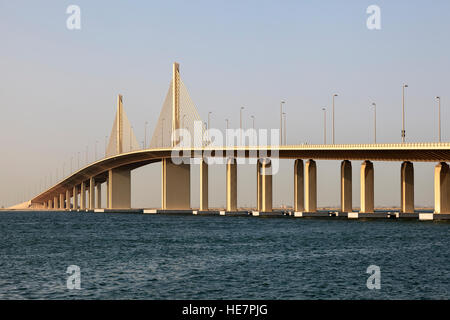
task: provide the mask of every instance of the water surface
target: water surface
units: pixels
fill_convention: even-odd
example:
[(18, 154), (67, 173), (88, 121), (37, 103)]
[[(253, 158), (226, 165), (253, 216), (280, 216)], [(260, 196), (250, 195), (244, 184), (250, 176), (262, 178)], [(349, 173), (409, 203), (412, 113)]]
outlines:
[[(389, 220), (368, 221), (325, 219), (177, 216), (122, 214), (51, 212), (0, 212), (0, 299), (450, 299), (449, 223)], [(378, 265), (381, 270), (381, 290), (369, 290), (365, 284), (369, 276), (366, 272), (368, 265)], [(81, 290), (68, 290), (66, 284), (68, 275), (66, 271), (69, 265), (78, 265), (81, 270)]]

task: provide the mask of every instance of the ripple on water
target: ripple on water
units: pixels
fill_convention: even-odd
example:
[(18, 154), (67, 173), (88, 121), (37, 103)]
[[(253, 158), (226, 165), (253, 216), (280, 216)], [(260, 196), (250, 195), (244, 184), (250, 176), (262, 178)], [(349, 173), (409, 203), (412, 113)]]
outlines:
[[(257, 299), (449, 299), (450, 279), (447, 268), (450, 263), (448, 251), (450, 224), (391, 221), (363, 221), (288, 219), (273, 219), (144, 215), (86, 214), (38, 212), (14, 213), (0, 212), (0, 269), (0, 298), (7, 299)], [(81, 290), (67, 290), (66, 285), (66, 269), (71, 263), (81, 267)], [(367, 276), (366, 269), (371, 263), (381, 267), (381, 290), (368, 290), (366, 286)]]

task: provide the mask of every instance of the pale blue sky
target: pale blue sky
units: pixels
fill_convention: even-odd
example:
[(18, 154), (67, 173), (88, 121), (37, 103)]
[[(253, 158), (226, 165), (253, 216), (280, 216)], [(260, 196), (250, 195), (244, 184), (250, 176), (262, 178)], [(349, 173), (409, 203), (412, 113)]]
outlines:
[[(231, 119), (231, 126), (238, 126), (240, 106), (245, 106), (245, 126), (251, 126), (250, 115), (255, 115), (257, 127), (275, 128), (279, 126), (279, 100), (286, 99), (288, 143), (322, 143), (322, 106), (330, 106), (332, 92), (340, 93), (336, 103), (336, 143), (364, 143), (372, 141), (372, 112), (368, 106), (374, 101), (378, 106), (377, 142), (400, 142), (402, 82), (408, 83), (406, 102), (407, 141), (435, 141), (437, 137), (437, 113), (435, 95), (442, 96), (443, 141), (449, 141), (450, 61), (450, 1), (133, 1), (1, 1), (0, 5), (0, 96), (1, 100), (0, 143), (3, 151), (0, 160), (0, 205), (11, 205), (33, 191), (51, 172), (54, 181), (57, 166), (60, 174), (65, 161), (65, 173), (69, 171), (71, 157), (84, 152), (88, 144), (91, 161), (96, 139), (100, 155), (113, 122), (116, 94), (123, 93), (125, 109), (140, 141), (143, 140), (145, 120), (153, 128), (170, 81), (172, 64), (176, 60), (181, 64), (181, 75), (202, 117), (206, 120), (208, 111), (212, 111), (212, 127), (224, 128), (226, 118)], [(159, 165), (134, 172), (133, 177), (133, 206), (159, 206)], [(399, 163), (376, 163), (376, 205), (399, 205)], [(319, 161), (319, 205), (337, 205), (339, 200), (339, 163)], [(433, 164), (416, 164), (416, 204), (433, 205)], [(285, 161), (281, 172), (275, 179), (275, 205), (292, 203), (292, 162)], [(253, 168), (240, 169), (240, 205), (255, 203)], [(366, 28), (366, 9), (371, 3), (381, 7), (381, 31), (371, 31)], [(81, 7), (81, 30), (71, 31), (66, 28), (66, 9), (71, 3)], [(223, 182), (211, 191), (211, 205), (223, 205), (225, 196)], [(359, 162), (354, 161), (354, 205), (359, 206)], [(223, 167), (212, 172), (215, 181), (223, 181)], [(199, 202), (193, 189), (193, 205)]]

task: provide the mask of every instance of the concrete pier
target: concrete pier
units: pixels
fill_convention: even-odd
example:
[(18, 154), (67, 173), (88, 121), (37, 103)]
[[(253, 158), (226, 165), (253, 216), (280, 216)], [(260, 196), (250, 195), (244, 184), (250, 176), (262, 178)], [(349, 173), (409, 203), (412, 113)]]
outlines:
[(131, 209), (131, 170), (127, 169), (112, 169), (108, 171), (108, 190), (107, 190), (109, 202), (107, 208), (110, 209)]
[(61, 193), (59, 197), (59, 209), (65, 209), (65, 194), (63, 193)]
[(256, 193), (257, 195), (257, 203), (256, 208), (257, 206), (257, 211), (262, 211), (262, 176), (261, 178), (262, 172), (262, 163), (263, 159), (258, 159), (256, 165), (256, 171), (257, 183), (256, 181), (257, 189)]
[(59, 201), (58, 196), (54, 196), (53, 203), (53, 208), (55, 209), (59, 209)]
[(166, 158), (162, 160), (162, 210), (186, 210), (190, 209), (190, 164), (181, 163), (179, 164), (174, 164), (170, 158)]
[(446, 162), (441, 162), (435, 166), (434, 186), (435, 204), (435, 213), (438, 214), (446, 213), (450, 213), (450, 208), (449, 204), (450, 200), (450, 175), (449, 166)]
[(317, 175), (316, 162), (311, 159), (306, 162), (305, 169), (305, 212), (316, 212), (317, 208)]
[(77, 210), (79, 208), (78, 201), (78, 193), (79, 191), (78, 186), (74, 186), (73, 189), (73, 207), (71, 207), (75, 210)]
[(303, 160), (299, 159), (296, 159), (294, 165), (294, 211), (297, 212), (304, 211), (304, 167)]
[(237, 166), (236, 159), (232, 158), (228, 158), (226, 166), (226, 211), (237, 211)]
[(401, 164), (401, 204), (400, 208), (402, 213), (414, 213), (414, 170), (413, 165), (410, 161), (406, 161)]
[(265, 159), (262, 164), (262, 171), (261, 180), (262, 184), (261, 187), (262, 195), (261, 193), (262, 207), (262, 212), (272, 212), (272, 190), (273, 192), (272, 185), (272, 168), (271, 164), (270, 159)]
[(83, 181), (80, 186), (80, 210), (85, 210), (86, 208), (86, 183), (87, 182)]
[(200, 164), (200, 211), (203, 211), (208, 210), (208, 165), (205, 161), (203, 158)]
[(89, 193), (88, 202), (88, 206), (89, 210), (91, 210), (95, 209), (95, 180), (92, 176), (89, 180), (89, 190), (88, 195)]
[(95, 197), (96, 203), (96, 208), (99, 209), (102, 207), (102, 189), (101, 183), (97, 183), (96, 186), (96, 199)]
[(105, 208), (107, 209), (109, 205), (109, 197), (110, 199), (109, 192), (109, 178), (107, 175), (106, 182), (106, 203)]
[(366, 160), (361, 164), (360, 179), (361, 179), (360, 186), (360, 197), (361, 195), (360, 204), (361, 208), (360, 213), (374, 213), (374, 173), (373, 162)]
[(352, 212), (352, 166), (350, 161), (345, 160), (341, 162), (341, 212)]
[(66, 194), (65, 201), (66, 199), (65, 205), (65, 209), (70, 210), (71, 208), (71, 193), (70, 189), (68, 189), (66, 190)]

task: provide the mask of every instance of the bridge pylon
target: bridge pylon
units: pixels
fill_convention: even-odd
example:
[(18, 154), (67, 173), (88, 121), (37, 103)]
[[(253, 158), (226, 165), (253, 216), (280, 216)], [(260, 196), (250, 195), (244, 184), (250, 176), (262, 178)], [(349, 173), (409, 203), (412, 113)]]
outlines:
[(127, 152), (136, 151), (140, 149), (140, 147), (136, 137), (134, 133), (130, 122), (124, 110), (123, 103), (123, 96), (120, 94), (118, 94), (117, 99), (117, 109), (115, 118), (109, 139), (108, 148), (107, 146), (106, 155), (108, 157)]
[[(156, 124), (152, 138), (150, 142), (150, 148), (173, 148), (179, 145), (183, 141), (183, 145), (200, 146), (204, 146), (203, 136), (206, 128), (196, 109), (195, 105), (190, 97), (189, 93), (180, 76), (180, 65), (175, 62), (172, 69), (172, 78), (170, 82), (169, 88), (162, 106), (158, 120)], [(194, 132), (195, 122), (200, 122), (201, 132)], [(182, 129), (186, 134), (181, 141), (177, 130)]]

